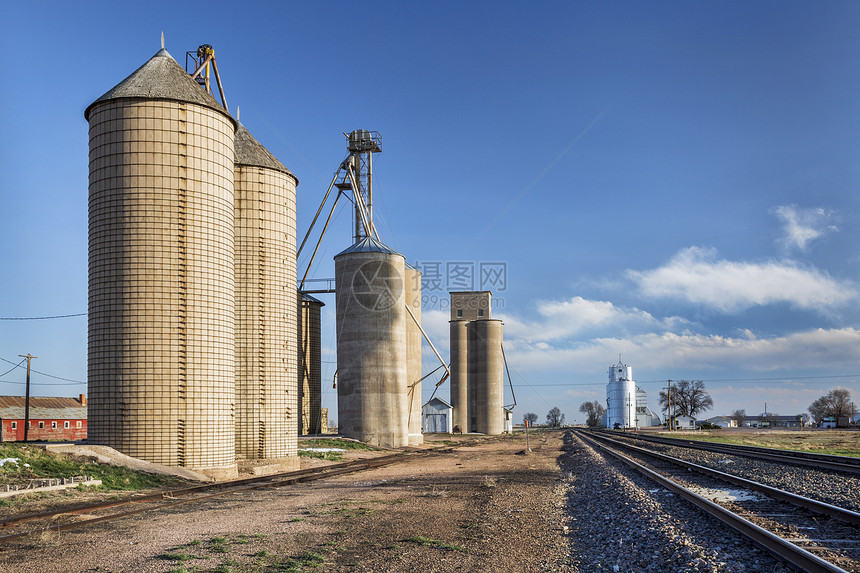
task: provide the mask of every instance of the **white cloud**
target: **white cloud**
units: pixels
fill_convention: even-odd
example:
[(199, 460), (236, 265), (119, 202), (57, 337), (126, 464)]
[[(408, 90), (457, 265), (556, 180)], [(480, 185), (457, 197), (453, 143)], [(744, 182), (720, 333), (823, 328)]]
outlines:
[(531, 341), (549, 341), (587, 333), (595, 335), (601, 331), (611, 330), (616, 333), (620, 331), (624, 333), (654, 330), (672, 329), (689, 323), (678, 317), (658, 319), (647, 312), (634, 308), (624, 308), (607, 301), (588, 300), (578, 296), (562, 301), (542, 301), (538, 303), (537, 311), (543, 320), (526, 322), (509, 315), (498, 314), (505, 323), (505, 331), (511, 336)]
[(857, 298), (857, 290), (852, 286), (835, 280), (827, 274), (816, 269), (804, 268), (791, 261), (771, 261), (763, 263), (738, 262), (716, 259), (716, 250), (698, 247), (690, 247), (679, 252), (664, 266), (648, 271), (628, 271), (628, 276), (637, 283), (642, 294), (650, 298), (676, 298), (703, 305), (728, 313), (736, 312), (755, 306), (779, 303), (787, 303), (799, 308), (824, 311)]
[(771, 209), (771, 213), (776, 215), (783, 225), (783, 236), (779, 238), (777, 242), (788, 251), (796, 248), (802, 251), (806, 250), (811, 242), (830, 232), (837, 232), (838, 228), (833, 224), (836, 217), (833, 212), (820, 207), (812, 208), (801, 208), (796, 205), (783, 205)]
[(508, 360), (519, 369), (546, 372), (562, 370), (580, 375), (585, 372), (594, 372), (596, 377), (602, 382), (604, 365), (608, 366), (620, 352), (624, 355), (624, 361), (643, 369), (676, 370), (734, 369), (763, 372), (819, 368), (831, 371), (842, 368), (857, 369), (857, 349), (860, 345), (860, 330), (852, 328), (837, 329), (816, 329), (773, 338), (737, 338), (687, 333), (679, 334), (669, 332), (644, 334), (623, 338), (599, 338), (546, 348), (518, 340), (505, 341)]

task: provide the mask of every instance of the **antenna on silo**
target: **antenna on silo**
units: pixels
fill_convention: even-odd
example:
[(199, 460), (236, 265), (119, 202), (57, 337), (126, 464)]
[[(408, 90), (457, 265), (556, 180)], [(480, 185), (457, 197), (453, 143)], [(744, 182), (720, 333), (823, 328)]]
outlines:
[(164, 50), (165, 48), (165, 42), (164, 33), (162, 30), (161, 35), (161, 49)]
[(196, 52), (186, 51), (186, 73), (190, 67), (189, 62), (193, 63), (194, 71), (190, 72), (194, 80), (211, 95), (213, 95), (210, 78), (210, 71), (214, 71), (214, 76), (221, 99), (221, 106), (229, 112), (226, 100), (216, 61), (213, 47), (207, 43), (199, 46)]

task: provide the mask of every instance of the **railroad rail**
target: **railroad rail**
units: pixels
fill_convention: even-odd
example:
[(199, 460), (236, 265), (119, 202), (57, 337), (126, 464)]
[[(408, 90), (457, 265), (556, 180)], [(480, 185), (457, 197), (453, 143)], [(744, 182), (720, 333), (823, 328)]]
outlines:
[[(104, 515), (97, 515), (85, 520), (76, 520), (63, 523), (53, 523), (49, 526), (34, 529), (20, 530), (0, 536), (0, 544), (48, 531), (55, 532), (70, 530), (146, 512), (155, 511), (225, 495), (262, 488), (279, 487), (323, 479), (380, 467), (403, 461), (408, 455), (422, 455), (440, 450), (428, 450), (393, 454), (374, 458), (368, 458), (289, 472), (163, 491), (152, 494), (89, 504), (0, 519), (0, 531), (15, 529), (27, 523), (49, 520), (58, 516), (92, 514), (104, 510), (120, 508), (118, 511)], [(141, 504), (145, 506), (132, 509), (126, 507)]]
[(840, 471), (856, 475), (860, 474), (860, 458), (855, 457), (823, 454), (793, 450), (785, 450), (752, 446), (729, 444), (723, 444), (687, 439), (645, 435), (638, 433), (624, 433), (624, 437), (656, 443), (739, 456), (749, 457), (762, 460), (808, 466), (818, 469), (826, 469)]
[[(794, 568), (809, 572), (831, 572), (860, 571), (860, 514), (855, 512), (813, 500), (748, 480), (608, 438), (604, 436), (579, 431), (575, 434), (589, 445), (617, 459), (716, 518)], [(700, 495), (684, 484), (693, 481), (690, 470), (707, 477), (701, 479), (727, 481), (735, 486), (755, 491), (770, 498), (758, 505), (767, 508), (763, 514), (755, 515), (755, 505), (736, 502), (727, 504), (744, 512), (749, 519), (730, 509)], [(806, 512), (814, 512), (834, 519), (817, 519), (826, 539), (817, 543), (796, 534), (797, 527), (786, 523), (816, 523), (816, 518), (810, 518)], [(650, 462), (637, 461), (618, 451), (614, 447), (623, 448), (633, 456), (651, 458)], [(802, 509), (784, 510), (785, 503)], [(669, 470), (670, 465), (681, 469)], [(670, 477), (673, 473), (683, 478)], [(813, 551), (829, 556), (816, 555)], [(844, 563), (849, 569), (841, 568)], [(806, 544), (808, 549), (799, 545)]]

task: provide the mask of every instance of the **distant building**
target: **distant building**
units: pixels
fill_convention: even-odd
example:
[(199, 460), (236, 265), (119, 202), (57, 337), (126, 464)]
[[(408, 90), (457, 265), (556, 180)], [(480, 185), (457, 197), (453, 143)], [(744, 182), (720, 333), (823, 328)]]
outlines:
[[(62, 441), (72, 440), (77, 441), (87, 439), (87, 404), (86, 395), (82, 394), (78, 398), (58, 397), (30, 397), (29, 428), (27, 435), (28, 441), (45, 441), (49, 440)], [(0, 396), (0, 441), (24, 441), (25, 396)]]
[(757, 416), (748, 416), (744, 421), (744, 426), (753, 427), (770, 428), (800, 428), (802, 424), (800, 415), (796, 415), (780, 416), (772, 414), (764, 414)]
[(778, 416), (773, 414), (763, 414), (759, 415), (747, 416), (740, 422), (730, 416), (715, 416), (705, 420), (708, 423), (722, 427), (729, 428), (737, 427), (786, 428), (798, 428), (802, 426), (801, 415)]
[(681, 415), (670, 418), (674, 420), (674, 429), (681, 430), (696, 429), (696, 421), (693, 417), (684, 415)]
[(729, 416), (715, 416), (703, 421), (709, 424), (721, 427), (722, 428), (729, 428), (738, 427), (738, 420), (734, 419)]
[(608, 369), (609, 382), (606, 389), (607, 397), (607, 413), (605, 419), (605, 426), (611, 429), (627, 429), (657, 425), (661, 424), (659, 416), (649, 409), (647, 402), (647, 393), (638, 386), (632, 376), (632, 367), (620, 362)]

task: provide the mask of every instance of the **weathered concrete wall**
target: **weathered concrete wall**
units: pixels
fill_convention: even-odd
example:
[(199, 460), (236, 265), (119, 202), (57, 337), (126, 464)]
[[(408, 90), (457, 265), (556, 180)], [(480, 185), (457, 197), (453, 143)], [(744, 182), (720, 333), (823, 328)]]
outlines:
[(335, 256), (338, 384), (338, 428), (343, 435), (365, 442), (386, 447), (408, 446), (408, 432), (406, 342), (406, 313), (404, 297), (404, 257), (366, 237), (351, 249), (363, 244), (386, 252), (345, 252)]
[[(422, 346), (423, 338), (420, 328), (408, 314), (406, 318), (407, 370), (407, 391), (406, 398), (408, 402), (408, 435), (409, 445), (417, 445), (423, 443), (422, 422)], [(420, 325), (421, 319), (421, 273), (417, 270), (408, 265), (405, 270), (405, 301)]]
[(492, 435), (504, 433), (503, 385), (504, 375), (504, 365), (502, 353), (503, 325), (500, 320), (476, 320), (468, 323), (470, 371), (469, 385), (474, 391), (475, 416), (474, 416), (476, 432)]
[(468, 347), (467, 320), (453, 320), (449, 322), (450, 332), (450, 395), (453, 412), (453, 426), (457, 426), (464, 432), (469, 432), (468, 367)]

